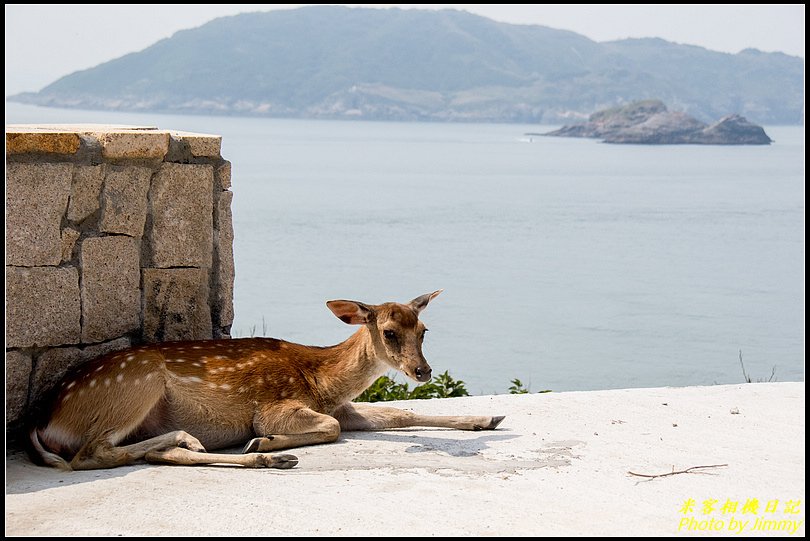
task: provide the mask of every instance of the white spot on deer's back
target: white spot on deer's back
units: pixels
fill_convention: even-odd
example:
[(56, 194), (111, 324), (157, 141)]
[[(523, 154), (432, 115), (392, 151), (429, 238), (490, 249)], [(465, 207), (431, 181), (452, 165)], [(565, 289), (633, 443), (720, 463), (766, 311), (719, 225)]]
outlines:
[(224, 390), (229, 390), (231, 389), (231, 385), (227, 384), (221, 384), (219, 387)]
[(208, 387), (213, 389), (217, 388), (217, 384), (216, 384), (212, 382), (208, 382), (207, 385)]
[(94, 378), (89, 382), (89, 386), (91, 387), (95, 387), (96, 383), (96, 379)]
[(140, 380), (141, 382), (140, 378), (136, 378), (134, 381), (134, 385), (140, 385)]
[(280, 397), (283, 398), (284, 398), (288, 395), (287, 394), (285, 391), (281, 391), (280, 393)]
[(105, 378), (104, 383), (105, 386), (109, 386), (111, 382), (111, 379), (109, 378)]
[(95, 370), (95, 372), (97, 372), (101, 371), (104, 367), (105, 366), (102, 365), (98, 366)]
[(202, 365), (201, 363), (197, 362), (193, 362), (192, 365), (196, 367), (201, 367)]
[(120, 368), (123, 369), (125, 368), (127, 364), (126, 361), (120, 363)]
[(127, 361), (131, 361), (135, 359), (135, 355), (133, 354), (131, 354), (127, 356)]
[(193, 349), (197, 350), (202, 349), (202, 346), (192, 346), (192, 350)]
[(295, 378), (294, 377), (290, 377), (288, 381), (290, 382), (288, 383), (292, 383), (291, 384), (295, 382)]
[(67, 389), (69, 389), (73, 387), (73, 385), (74, 387), (76, 383), (77, 382), (73, 381), (71, 382), (67, 385)]
[(240, 386), (237, 391), (239, 393), (243, 393), (248, 389), (244, 386)]
[(236, 369), (232, 366), (227, 368), (227, 371), (232, 372), (236, 371), (234, 370)]
[(64, 403), (68, 401), (72, 396), (73, 393), (68, 393), (63, 397), (62, 402)]
[(116, 377), (116, 381), (119, 383), (121, 383), (123, 381), (124, 377), (124, 375), (119, 373)]
[(258, 385), (262, 385), (264, 384), (264, 380), (263, 377), (258, 377), (257, 379), (257, 383)]

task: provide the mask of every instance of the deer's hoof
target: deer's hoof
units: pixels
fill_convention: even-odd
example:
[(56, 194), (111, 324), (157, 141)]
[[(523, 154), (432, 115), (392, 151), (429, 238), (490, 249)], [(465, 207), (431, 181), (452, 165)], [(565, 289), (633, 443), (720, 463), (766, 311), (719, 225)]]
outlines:
[(294, 467), (298, 464), (298, 459), (296, 456), (289, 454), (279, 454), (277, 455), (273, 455), (273, 460), (269, 467), (280, 469), (290, 469)]
[(271, 441), (273, 438), (273, 436), (269, 436), (265, 437), (259, 437), (251, 439), (246, 445), (243, 450), (242, 454), (257, 452), (266, 452), (272, 450), (271, 445), (272, 447)]

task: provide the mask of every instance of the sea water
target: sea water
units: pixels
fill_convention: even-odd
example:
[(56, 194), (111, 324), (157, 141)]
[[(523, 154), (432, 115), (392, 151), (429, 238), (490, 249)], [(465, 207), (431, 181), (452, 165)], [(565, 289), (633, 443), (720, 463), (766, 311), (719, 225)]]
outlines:
[(588, 140), (528, 136), (553, 127), (501, 124), (461, 124), (328, 121), (164, 115), (50, 109), (7, 103), (6, 122), (93, 122), (155, 125), (164, 128), (222, 134), (223, 156), (233, 162), (235, 285), (234, 336), (266, 335), (309, 344), (327, 345), (343, 340), (354, 330), (335, 318), (323, 304), (330, 299), (354, 299), (369, 303), (406, 300), (442, 288), (446, 290), (422, 313), (429, 330), (423, 350), (436, 373), (448, 370), (475, 394), (504, 392), (515, 377), (535, 391), (742, 383), (739, 351), (751, 379), (804, 380), (805, 247), (804, 131), (802, 127), (765, 127), (775, 143), (769, 146), (658, 146), (610, 145)]

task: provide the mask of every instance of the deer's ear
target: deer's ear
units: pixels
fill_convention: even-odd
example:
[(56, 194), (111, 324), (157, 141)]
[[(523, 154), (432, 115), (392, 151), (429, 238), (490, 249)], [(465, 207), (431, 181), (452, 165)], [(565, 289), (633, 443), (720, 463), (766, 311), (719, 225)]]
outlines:
[(431, 300), (440, 294), (444, 290), (440, 289), (431, 293), (426, 294), (416, 298), (410, 301), (409, 305), (413, 308), (419, 313), (426, 307)]
[(326, 303), (328, 308), (344, 323), (356, 325), (367, 324), (373, 319), (373, 309), (369, 306), (356, 301), (342, 300), (333, 300)]

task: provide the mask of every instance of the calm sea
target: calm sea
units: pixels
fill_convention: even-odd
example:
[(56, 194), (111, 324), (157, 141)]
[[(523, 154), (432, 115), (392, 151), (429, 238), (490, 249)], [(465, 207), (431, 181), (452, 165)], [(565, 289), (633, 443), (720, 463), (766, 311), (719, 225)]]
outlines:
[(442, 287), (446, 290), (422, 315), (430, 329), (424, 352), (435, 370), (463, 379), (474, 394), (504, 392), (515, 376), (535, 389), (572, 390), (742, 382), (738, 353), (742, 349), (746, 370), (755, 379), (775, 375), (779, 381), (804, 379), (805, 251), (804, 128), (767, 127), (776, 144), (768, 147), (612, 146), (589, 140), (527, 137), (523, 133), (550, 130), (548, 126), (313, 121), (118, 113), (52, 109), (6, 104), (6, 122), (94, 122), (140, 124), (223, 135), (223, 155), (233, 162), (236, 277), (234, 335), (267, 335), (320, 346), (341, 341), (353, 331), (329, 313), (323, 302), (341, 297), (369, 302), (404, 301)]

